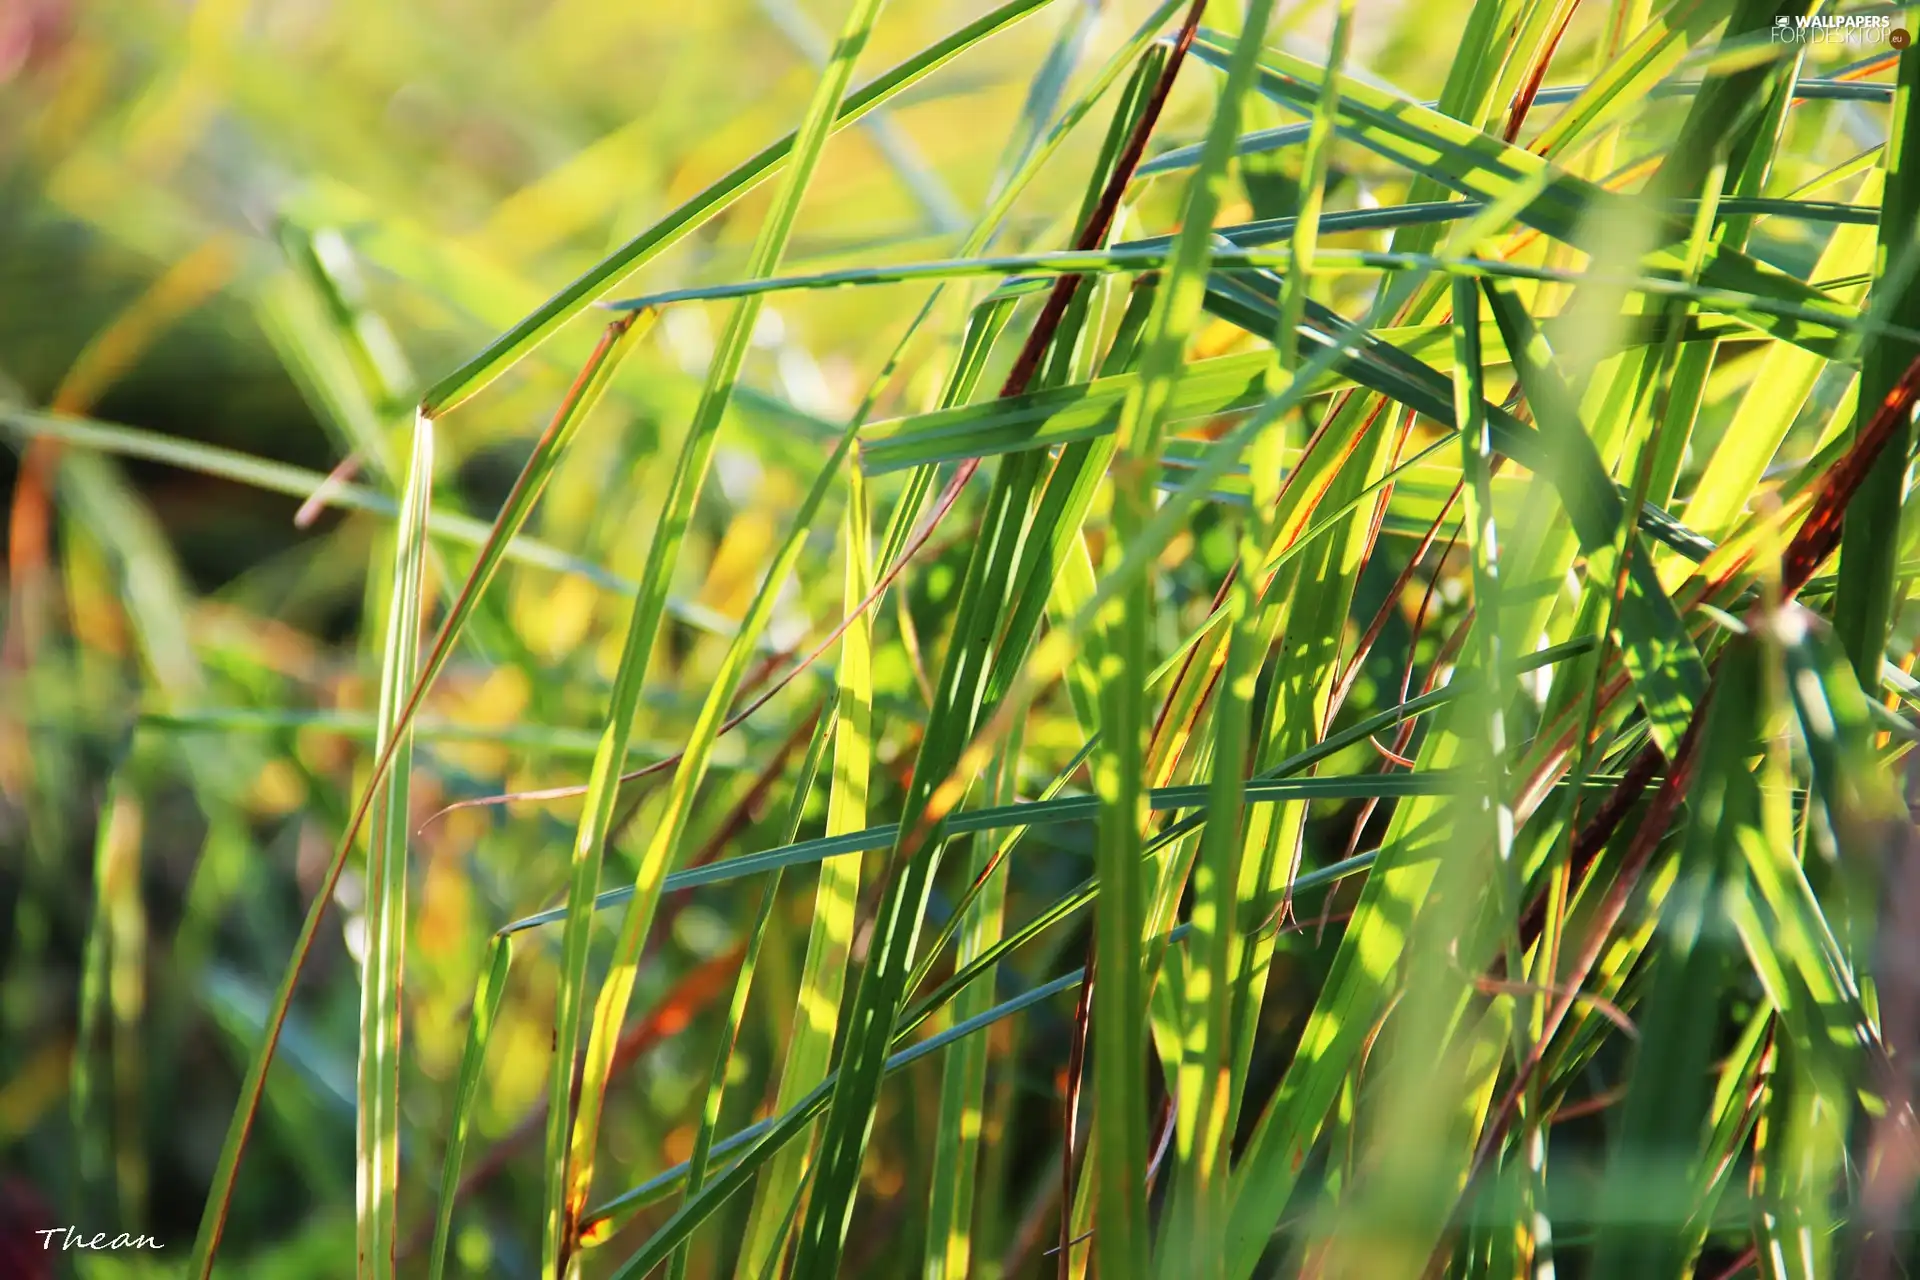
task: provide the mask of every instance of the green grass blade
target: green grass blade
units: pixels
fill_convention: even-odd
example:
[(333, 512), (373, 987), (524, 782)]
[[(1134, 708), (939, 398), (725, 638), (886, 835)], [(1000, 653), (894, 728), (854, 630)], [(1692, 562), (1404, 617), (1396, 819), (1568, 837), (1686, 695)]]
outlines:
[[(821, 860), (797, 1001), (775, 1101), (776, 1113), (789, 1109), (826, 1077), (830, 1063), (854, 936), (861, 872), (858, 852)], [(867, 821), (872, 747), (871, 620), (863, 614), (843, 635), (837, 674), (839, 693), (833, 720), (833, 771), (825, 840), (861, 830)], [(736, 1273), (744, 1280), (778, 1264), (785, 1255), (792, 1222), (778, 1213), (805, 1193), (808, 1147), (799, 1143), (780, 1152), (757, 1185)], [(852, 611), (872, 590), (865, 489), (856, 472), (850, 479), (848, 507), (843, 522), (844, 602)]]
[[(1760, 334), (1789, 341), (1825, 358), (1839, 353), (1843, 334), (1882, 331), (1913, 338), (1920, 330), (1860, 317), (1858, 310), (1825, 293), (1816, 301), (1751, 287), (1697, 283), (1685, 277), (1676, 263), (1657, 259), (1640, 275), (1615, 275), (1595, 271), (1579, 272), (1488, 257), (1439, 256), (1398, 251), (1318, 249), (1309, 268), (1297, 267), (1296, 249), (1224, 246), (1214, 252), (1211, 269), (1228, 277), (1282, 268), (1290, 279), (1336, 271), (1356, 273), (1441, 271), (1507, 279), (1570, 283), (1598, 279), (1656, 299), (1695, 299)], [(1167, 265), (1172, 243), (1163, 239), (1104, 249), (965, 256), (931, 261), (833, 269), (795, 275), (706, 285), (634, 297), (605, 304), (614, 311), (641, 310), (689, 302), (727, 300), (789, 292), (855, 288), (1002, 275), (1012, 276), (991, 295), (1003, 299), (1040, 291), (1046, 275), (1086, 275), (1147, 272)], [(1297, 233), (1299, 219), (1288, 219), (1260, 227), (1262, 236)], [(1368, 210), (1369, 223), (1393, 223), (1393, 210)], [(1431, 225), (1435, 218), (1409, 219), (1402, 226)], [(1696, 214), (1701, 210), (1697, 201), (1685, 206)], [(1458, 203), (1442, 207), (1451, 210), (1467, 207)]]
[[(1722, 22), (1731, 5), (1725, 0), (1685, 0), (1645, 14), (1644, 24), (1617, 54), (1608, 59), (1591, 83), (1583, 87), (1534, 144), (1542, 155), (1552, 156), (1602, 132), (1605, 126), (1629, 113), (1660, 85), (1682, 92), (1682, 84), (1665, 80), (1690, 51)], [(1684, 92), (1699, 92), (1699, 82), (1684, 85)], [(1535, 102), (1552, 101), (1544, 95)]]
[[(115, 1192), (108, 1170), (116, 1170), (113, 1110), (103, 1104), (103, 1095), (128, 1064), (121, 1057), (131, 1046), (108, 1029), (138, 1016), (130, 979), (144, 959), (137, 948), (143, 931), (139, 895), (143, 810), (122, 763), (108, 779), (99, 810), (93, 849), (93, 901), (80, 974), (79, 1003), (68, 1098), (80, 1185), (87, 1194), (106, 1198)], [(141, 1206), (128, 1202), (123, 1188), (116, 1205), (121, 1213), (137, 1221)]]
[(357, 1275), (385, 1280), (395, 1274), (401, 1109), (400, 1082), (403, 1047), (401, 994), (406, 959), (407, 913), (407, 869), (412, 763), (412, 729), (401, 726), (402, 709), (417, 674), (423, 603), (423, 570), (434, 461), (434, 430), (430, 419), (418, 421), (397, 528), (380, 687), (376, 749), (392, 763), (373, 809), (367, 867), (368, 903), (362, 985), (357, 1130)]
[[(1797, 348), (1774, 346), (1766, 350), (1736, 412), (1688, 499), (1684, 518), (1710, 536), (1724, 536), (1748, 502), (1828, 363)], [(1814, 267), (1812, 279), (1828, 279), (1860, 273), (1872, 265), (1872, 241), (1864, 231), (1843, 227), (1831, 238)], [(1877, 171), (1868, 177), (1862, 195), (1877, 199), (1881, 178)], [(1862, 289), (1835, 292), (1842, 301), (1857, 302)]]
[(501, 933), (492, 937), (482, 964), (457, 1077), (452, 1109), (452, 1126), (444, 1156), (430, 1260), (430, 1280), (443, 1280), (466, 1143), (471, 1131), (489, 1044), (499, 1017), (512, 960), (512, 935)]
[[(977, 1037), (960, 1042), (946, 1057), (943, 1069), (922, 1274), (923, 1280), (965, 1280), (971, 1273), (975, 1241), (973, 1211), (978, 1186), (977, 1171), (986, 1125), (987, 1042)], [(1007, 876), (1005, 860), (983, 840), (977, 840), (967, 879), (979, 890), (963, 908), (964, 929), (954, 963), (962, 969), (1002, 939)], [(958, 992), (951, 1007), (955, 1023), (963, 1023), (987, 1011), (993, 1000), (990, 986), (979, 983)], [(1017, 778), (1018, 743), (1004, 746), (991, 799), (1001, 802), (1011, 800)]]
[[(1521, 353), (1518, 369), (1545, 436), (1550, 433), (1544, 459), (1556, 468), (1550, 474), (1581, 544), (1591, 558), (1595, 581), (1613, 582), (1617, 573), (1616, 542), (1624, 508), (1588, 433), (1581, 424), (1572, 398), (1552, 366), (1552, 353), (1511, 291), (1488, 283), (1485, 290), (1511, 350)], [(1616, 619), (1617, 636), (1657, 743), (1671, 756), (1706, 688), (1705, 670), (1672, 602), (1661, 586), (1649, 558), (1630, 539), (1627, 543), (1626, 593)]]
[[(1445, 794), (1460, 789), (1460, 775), (1444, 772), (1418, 772), (1410, 774), (1367, 774), (1290, 777), (1267, 774), (1246, 783), (1245, 802), (1251, 806), (1292, 802), (1398, 798)], [(843, 854), (891, 847), (900, 837), (899, 825), (889, 823), (831, 838), (821, 837), (763, 852), (728, 859), (668, 876), (662, 892), (673, 892), (817, 862)], [(1094, 820), (1100, 810), (1098, 796), (1073, 796), (1001, 807), (958, 811), (946, 819), (948, 835)], [(1151, 789), (1145, 795), (1146, 807), (1152, 812), (1204, 809), (1210, 789), (1207, 782)], [(517, 933), (564, 921), (567, 909), (555, 908), (514, 920), (500, 932)], [(634, 892), (630, 885), (604, 892), (594, 900), (594, 909), (605, 909), (630, 901)], [(1315, 749), (1288, 761), (1288, 773), (1331, 752)], [(1183, 833), (1202, 824), (1203, 812), (1169, 828)], [(1346, 730), (1341, 734), (1340, 748), (1364, 740), (1366, 734)], [(1372, 718), (1373, 733), (1398, 719), (1393, 713), (1382, 713), (1387, 718)], [(1422, 709), (1444, 705), (1454, 697), (1422, 702)], [(1597, 779), (1594, 787), (1613, 785), (1609, 779)], [(1455, 689), (1436, 691), (1453, 696)]]
[[(1116, 1280), (1143, 1275), (1152, 1257), (1146, 1201), (1147, 1117), (1144, 1113), (1148, 994), (1140, 953), (1147, 922), (1147, 891), (1142, 860), (1147, 734), (1144, 694), (1154, 662), (1148, 643), (1154, 606), (1152, 582), (1143, 576), (1101, 610), (1098, 634), (1106, 655), (1100, 690), (1101, 748), (1092, 760), (1095, 789), (1101, 803), (1095, 863), (1103, 889), (1096, 908), (1094, 963), (1099, 975), (1091, 1000), (1093, 1092), (1090, 1144), (1100, 1152), (1093, 1169), (1094, 1254), (1101, 1276)], [(1233, 142), (1239, 131), (1242, 95), (1252, 77), (1273, 6), (1258, 0), (1247, 8), (1228, 75), (1213, 114), (1200, 165), (1188, 183), (1178, 233), (1142, 335), (1141, 375), (1121, 405), (1116, 427), (1112, 529), (1106, 571), (1116, 577), (1126, 555), (1144, 541), (1154, 506), (1154, 477), (1168, 424), (1168, 403), (1180, 374), (1185, 345), (1203, 311), (1215, 220)], [(1196, 1137), (1192, 1124), (1182, 1126), (1183, 1154), (1190, 1152)], [(1240, 831), (1235, 821), (1225, 835), (1235, 849)]]
[(1602, 1219), (1623, 1224), (1604, 1233), (1596, 1248), (1595, 1275), (1620, 1278), (1678, 1274), (1683, 1266), (1683, 1220), (1667, 1206), (1687, 1202), (1679, 1181), (1694, 1165), (1692, 1154), (1703, 1140), (1711, 1101), (1714, 1020), (1709, 1014), (1728, 975), (1727, 934), (1728, 908), (1739, 893), (1739, 828), (1758, 820), (1758, 790), (1748, 772), (1747, 747), (1758, 731), (1765, 702), (1755, 648), (1743, 644), (1723, 657), (1703, 739), (1700, 773), (1688, 799), (1694, 811), (1680, 856), (1680, 879), (1666, 899), (1653, 984), (1639, 1019), (1639, 1047), (1602, 1195), (1615, 1208)]

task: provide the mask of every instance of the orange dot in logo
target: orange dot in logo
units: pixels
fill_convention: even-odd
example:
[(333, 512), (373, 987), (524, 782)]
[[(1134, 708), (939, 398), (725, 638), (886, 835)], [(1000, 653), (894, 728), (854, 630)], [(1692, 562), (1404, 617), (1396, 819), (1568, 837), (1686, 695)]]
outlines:
[(1911, 44), (1911, 34), (1904, 28), (1895, 28), (1888, 35), (1889, 44), (1896, 50), (1904, 50)]

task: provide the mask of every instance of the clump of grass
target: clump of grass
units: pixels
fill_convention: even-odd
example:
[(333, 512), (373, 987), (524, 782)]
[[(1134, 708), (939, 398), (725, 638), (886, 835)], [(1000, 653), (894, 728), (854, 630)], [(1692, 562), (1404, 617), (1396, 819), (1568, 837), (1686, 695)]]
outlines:
[[(22, 455), (11, 545), (6, 800), (27, 816), (12, 994), (58, 964), (46, 930), (93, 745), (115, 742), (66, 1060), (8, 1059), (14, 1081), (70, 1079), (76, 1188), (144, 1213), (143, 1145), (185, 1137), (138, 1114), (210, 1014), (240, 1081), (185, 1272), (358, 1275), (1086, 1277), (1894, 1275), (1907, 1261), (1919, 1004), (1898, 949), (1914, 882), (1899, 775), (1916, 734), (1907, 481), (1920, 370), (1914, 52), (1787, 39), (1807, 5), (1465, 3), (1399, 11), (1384, 35), (1362, 7), (1164, 0), (1121, 31), (1086, 6), (1007, 0), (859, 81), (904, 7), (854, 0), (830, 43), (786, 0), (763, 0), (813, 83), (790, 134), (736, 164), (717, 141), (674, 208), (590, 251), (570, 197), (621, 208), (584, 153), (515, 193), (500, 224), (451, 250), (395, 210), (316, 180), (235, 287), (334, 438), (336, 474), (99, 418), (73, 397), (0, 409)], [(318, 552), (197, 593), (113, 459), (140, 459), (354, 515), (313, 526)], [(201, 815), (175, 936), (150, 958), (136, 869), (169, 795)], [(277, 820), (327, 846), (299, 880), (305, 912), (235, 949), (219, 935), (287, 876), (258, 834), (267, 783), (302, 791)], [(303, 656), (331, 643), (284, 622), (343, 564), (364, 566), (365, 621), (333, 644), (379, 692), (322, 691)], [(818, 201), (844, 212), (856, 121), (912, 231), (875, 244), (807, 239)], [(928, 162), (902, 122), (954, 64), (1007, 82), (990, 148), (947, 120)], [(448, 303), (491, 342), (422, 391), (396, 334)], [(549, 421), (492, 503), (435, 457), (473, 461), (535, 403)], [(172, 293), (159, 289), (92, 348), (87, 387), (125, 367)], [(242, 1171), (264, 1161), (306, 1201), (265, 1207)], [(97, 672), (144, 700), (132, 718), (87, 693)], [(139, 1072), (148, 1003), (162, 1054)], [(564, 246), (517, 261), (514, 234)], [(199, 48), (236, 37), (209, 15)], [(270, 90), (233, 95), (270, 119)]]

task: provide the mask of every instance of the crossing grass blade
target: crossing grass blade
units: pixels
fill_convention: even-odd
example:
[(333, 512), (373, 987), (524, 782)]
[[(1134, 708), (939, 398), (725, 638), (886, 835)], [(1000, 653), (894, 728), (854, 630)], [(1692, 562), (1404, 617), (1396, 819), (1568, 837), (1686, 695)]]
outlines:
[[(605, 303), (613, 311), (639, 310), (690, 302), (726, 300), (789, 292), (844, 289), (1008, 275), (995, 296), (1014, 297), (1038, 291), (1046, 276), (1149, 271), (1167, 265), (1170, 243), (1162, 240), (1118, 245), (1103, 251), (1084, 250), (972, 256), (883, 266), (844, 268), (790, 276), (694, 287)], [(1840, 349), (1840, 336), (1880, 322), (1862, 320), (1857, 311), (1824, 294), (1818, 306), (1806, 299), (1774, 296), (1766, 291), (1699, 284), (1682, 278), (1672, 264), (1657, 261), (1646, 274), (1619, 279), (1616, 283), (1656, 298), (1693, 298), (1745, 324), (1750, 340), (1777, 335), (1820, 355), (1832, 355)], [(1221, 246), (1211, 264), (1215, 271), (1228, 275), (1280, 268), (1299, 278), (1318, 270), (1360, 273), (1427, 269), (1559, 282), (1596, 276), (1488, 257), (1470, 258), (1368, 250), (1323, 250), (1307, 268), (1298, 268), (1297, 250), (1258, 248), (1266, 239), (1294, 237), (1303, 221), (1289, 218), (1249, 228), (1223, 228), (1222, 236), (1237, 230), (1250, 247)], [(1368, 210), (1366, 228), (1428, 225), (1442, 218), (1395, 218), (1396, 210)], [(1711, 212), (1763, 211), (1774, 207), (1753, 201), (1716, 202)], [(1437, 206), (1444, 211), (1487, 212), (1489, 207), (1472, 201)], [(1912, 338), (1912, 327), (1891, 326), (1876, 330)], [(1871, 213), (1853, 217), (1850, 208), (1844, 222), (1873, 225)], [(1358, 220), (1329, 215), (1332, 230)], [(1822, 279), (1857, 284), (1857, 274)], [(1683, 207), (1696, 216), (1703, 211), (1698, 201)]]
[[(1622, 520), (1621, 507), (1590, 435), (1579, 421), (1573, 399), (1552, 366), (1552, 353), (1512, 291), (1487, 281), (1484, 289), (1512, 350), (1522, 353), (1516, 365), (1545, 434), (1552, 433), (1543, 455), (1565, 469), (1554, 477), (1569, 518), (1601, 581), (1615, 580), (1615, 537)], [(1705, 668), (1644, 552), (1636, 553), (1630, 540), (1626, 552), (1626, 594), (1617, 624), (1621, 646), (1656, 741), (1671, 756), (1705, 690)]]
[[(1364, 721), (1366, 728), (1352, 727), (1245, 784), (1245, 803), (1255, 806), (1306, 800), (1345, 800), (1442, 794), (1459, 783), (1452, 775), (1341, 775), (1291, 776), (1317, 761), (1415, 713), (1449, 704), (1461, 690), (1449, 687)], [(901, 834), (897, 824), (886, 824), (834, 837), (820, 837), (675, 873), (664, 882), (663, 892), (674, 892), (818, 862), (845, 854), (891, 847)], [(1098, 797), (1074, 796), (954, 812), (948, 820), (950, 835), (1092, 820), (1098, 813)], [(1144, 800), (1151, 812), (1203, 809), (1210, 787), (1204, 783), (1149, 789)], [(501, 933), (513, 934), (564, 921), (566, 909), (556, 908), (520, 918), (502, 927)], [(632, 899), (631, 886), (606, 891), (594, 900), (595, 910), (611, 908)], [(1202, 825), (1204, 813), (1190, 814), (1167, 832), (1183, 834)]]
[[(1825, 363), (1793, 348), (1771, 347), (1761, 356), (1761, 365), (1690, 496), (1684, 514), (1690, 524), (1711, 536), (1723, 533), (1745, 506), (1811, 393)], [(1858, 274), (1872, 264), (1871, 240), (1862, 230), (1846, 229), (1835, 232), (1815, 265), (1813, 278), (1831, 279)], [(1877, 171), (1866, 179), (1860, 195), (1877, 199), (1881, 179)], [(1835, 292), (1844, 301), (1857, 301), (1857, 291)]]
[[(1389, 93), (1342, 78), (1340, 103), (1341, 135), (1464, 196), (1484, 201), (1547, 236), (1591, 250), (1590, 229), (1608, 216), (1637, 219), (1646, 213), (1621, 196), (1564, 172), (1532, 152), (1505, 144), (1446, 116), (1397, 99)], [(1697, 275), (1702, 283), (1746, 294), (1805, 305), (1815, 314), (1845, 315), (1824, 292), (1764, 266), (1739, 251), (1708, 249)], [(1277, 51), (1266, 51), (1257, 87), (1277, 101), (1310, 107), (1318, 93), (1316, 69), (1303, 60)], [(1204, 38), (1196, 44), (1196, 55), (1221, 65), (1227, 61), (1229, 50)], [(1662, 222), (1663, 239), (1683, 242), (1691, 229), (1678, 217)], [(1740, 313), (1764, 331), (1786, 337), (1786, 329), (1756, 310)], [(1649, 264), (1681, 265), (1671, 251), (1662, 248), (1648, 257)]]
[[(1069, 443), (1110, 433), (1122, 402), (1139, 377), (1138, 372), (1113, 372), (1092, 380), (996, 400), (875, 423), (863, 433), (862, 459), (869, 474), (883, 475), (899, 468)], [(1264, 351), (1189, 361), (1169, 400), (1169, 421), (1183, 422), (1250, 408), (1264, 400), (1264, 373), (1271, 357)], [(1369, 347), (1392, 347), (1437, 374), (1452, 370), (1451, 325), (1431, 325), (1403, 328), (1383, 327), (1372, 330)], [(1339, 391), (1367, 383), (1356, 365), (1323, 373), (1311, 386), (1314, 393)], [(1688, 320), (1681, 341), (1739, 338), (1738, 329), (1695, 317)], [(1482, 335), (1484, 361), (1491, 367), (1509, 363), (1499, 330), (1488, 320)], [(1631, 343), (1664, 341), (1669, 333), (1656, 324), (1626, 336)], [(1495, 420), (1509, 442), (1514, 427), (1503, 417)], [(1557, 327), (1551, 318), (1542, 327), (1552, 336)]]
[[(534, 312), (489, 344), (483, 351), (431, 387), (420, 402), (423, 415), (441, 417), (478, 392), (593, 304), (595, 300), (764, 180), (787, 167), (807, 167), (810, 140), (805, 124), (756, 153), (586, 272)], [(828, 132), (850, 124), (982, 41), (1038, 11), (1052, 0), (1009, 0), (934, 45), (890, 69), (842, 101), (836, 96), (825, 126)], [(837, 47), (825, 70), (844, 94), (846, 78), (834, 74), (845, 52)]]

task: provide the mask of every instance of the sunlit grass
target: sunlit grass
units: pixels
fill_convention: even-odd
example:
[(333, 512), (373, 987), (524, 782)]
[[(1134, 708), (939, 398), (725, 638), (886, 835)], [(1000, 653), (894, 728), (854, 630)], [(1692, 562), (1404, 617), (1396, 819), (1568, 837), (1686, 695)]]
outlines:
[(76, 1262), (79, 1274), (961, 1277), (1895, 1276), (1908, 1258), (1920, 996), (1899, 943), (1917, 907), (1902, 784), (1919, 693), (1907, 476), (1920, 371), (1920, 151), (1902, 9), (1851, 44), (1783, 39), (1810, 5), (1452, 0), (1433, 5), (730, 0), (666, 11), (353, 2), (312, 14), (239, 5), (80, 7), (0, 69), (5, 215), (72, 266), (72, 288), (15, 291), (65, 345), (0, 317), (0, 437), (14, 447), (0, 761), (9, 957), (0, 994), (0, 1120), (15, 1152), (0, 1219), (157, 1236), (165, 1250)]

